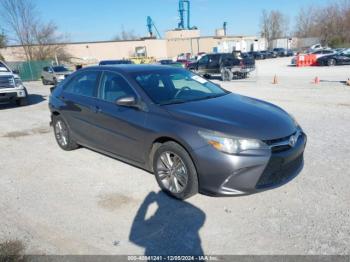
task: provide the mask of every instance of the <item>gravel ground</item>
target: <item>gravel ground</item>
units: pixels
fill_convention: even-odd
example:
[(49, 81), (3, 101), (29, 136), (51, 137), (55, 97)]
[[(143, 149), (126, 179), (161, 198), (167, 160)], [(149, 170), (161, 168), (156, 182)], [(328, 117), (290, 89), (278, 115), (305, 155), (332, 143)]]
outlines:
[[(258, 61), (258, 69), (250, 79), (219, 83), (225, 88), (231, 91), (269, 101), (282, 107), (295, 116), (308, 135), (308, 144), (305, 156), (305, 166), (303, 172), (295, 179), (281, 188), (251, 196), (231, 198), (214, 198), (198, 195), (184, 203), (171, 199), (160, 193), (154, 177), (147, 172), (84, 148), (71, 152), (64, 152), (57, 146), (49, 125), (49, 114), (47, 104), (49, 89), (38, 82), (26, 83), (31, 94), (29, 106), (18, 108), (0, 104), (0, 242), (7, 240), (21, 240), (28, 254), (146, 254), (164, 252), (175, 254), (185, 248), (194, 250), (198, 253), (215, 254), (350, 254), (350, 162), (350, 88), (341, 83), (350, 77), (350, 66), (323, 68), (316, 67), (298, 68), (288, 66), (289, 59)], [(318, 86), (311, 83), (317, 75), (322, 82)], [(276, 74), (278, 81), (277, 85), (270, 84)]]

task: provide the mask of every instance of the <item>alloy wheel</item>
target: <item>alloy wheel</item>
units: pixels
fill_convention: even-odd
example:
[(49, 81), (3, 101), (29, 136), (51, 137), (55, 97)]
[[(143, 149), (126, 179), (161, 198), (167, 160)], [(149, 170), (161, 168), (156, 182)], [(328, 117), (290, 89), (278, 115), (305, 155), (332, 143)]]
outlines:
[(57, 140), (58, 141), (60, 145), (64, 147), (68, 145), (68, 130), (66, 125), (63, 121), (59, 120), (58, 120), (55, 125), (55, 133)]
[(188, 181), (188, 172), (186, 167), (182, 159), (176, 154), (169, 151), (167, 151), (162, 153), (159, 157), (157, 161), (157, 169), (156, 171), (160, 181), (166, 189), (173, 193), (180, 193), (184, 191), (187, 185)]

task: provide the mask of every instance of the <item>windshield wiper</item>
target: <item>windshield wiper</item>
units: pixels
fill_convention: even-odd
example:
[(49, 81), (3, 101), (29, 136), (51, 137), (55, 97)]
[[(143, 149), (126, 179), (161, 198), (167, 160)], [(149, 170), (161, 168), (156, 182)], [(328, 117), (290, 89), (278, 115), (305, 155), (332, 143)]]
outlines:
[(163, 102), (162, 102), (158, 104), (162, 106), (163, 105), (179, 104), (189, 102), (188, 100), (180, 99), (172, 99), (174, 100), (170, 100)]

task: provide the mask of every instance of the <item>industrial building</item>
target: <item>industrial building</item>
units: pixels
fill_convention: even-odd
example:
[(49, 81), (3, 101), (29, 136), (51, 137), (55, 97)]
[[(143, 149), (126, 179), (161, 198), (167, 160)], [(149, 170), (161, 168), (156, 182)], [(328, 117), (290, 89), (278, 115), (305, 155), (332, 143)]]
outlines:
[[(136, 56), (143, 56), (152, 57), (156, 59), (172, 58), (177, 57), (180, 53), (195, 55), (202, 52), (231, 52), (234, 50), (239, 50), (244, 52), (249, 51), (263, 50), (267, 48), (265, 39), (258, 38), (255, 36), (227, 36), (227, 23), (223, 22), (223, 27), (216, 30), (213, 36), (201, 36), (200, 31), (197, 27), (191, 25), (191, 6), (189, 0), (179, 0), (178, 10), (179, 14), (179, 22), (175, 30), (166, 31), (164, 39), (162, 38), (154, 22), (150, 16), (147, 17), (148, 36), (137, 40), (123, 41), (103, 41), (95, 42), (61, 43), (59, 44), (71, 58), (72, 63), (93, 64), (106, 59), (119, 59), (128, 58)], [(1, 50), (0, 51), (6, 60), (11, 62), (26, 61), (23, 47), (13, 45)]]

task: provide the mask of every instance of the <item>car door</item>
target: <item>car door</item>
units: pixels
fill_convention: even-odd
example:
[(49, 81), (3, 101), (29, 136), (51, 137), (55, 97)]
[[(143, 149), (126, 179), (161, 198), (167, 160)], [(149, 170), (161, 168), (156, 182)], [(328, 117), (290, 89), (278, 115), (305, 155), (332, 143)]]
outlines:
[(98, 91), (98, 106), (99, 110), (98, 115), (97, 124), (99, 128), (99, 142), (104, 151), (141, 163), (145, 162), (144, 153), (141, 149), (143, 146), (143, 140), (145, 136), (145, 124), (147, 113), (144, 111), (137, 108), (125, 107), (117, 105), (116, 101), (121, 98), (132, 96), (138, 99), (138, 95), (129, 83), (121, 74), (114, 72), (104, 71), (102, 75)]
[(96, 121), (98, 109), (97, 105), (96, 92), (100, 74), (99, 71), (83, 71), (70, 80), (63, 90), (60, 98), (64, 101), (65, 105), (61, 110), (62, 114), (68, 125), (75, 139), (81, 144), (93, 147), (97, 147), (98, 134), (96, 125)]
[(350, 63), (350, 50), (347, 50), (343, 52), (343, 64), (345, 64), (349, 65)]
[(48, 81), (53, 81), (50, 79), (49, 68), (51, 67), (44, 67), (43, 72), (43, 78)]
[(220, 56), (219, 54), (215, 55), (217, 54), (213, 55), (210, 55), (209, 58), (208, 67), (207, 72), (210, 74), (219, 74), (220, 72)]
[(47, 76), (47, 78), (46, 79), (51, 82), (54, 82), (54, 71), (52, 67), (48, 67)]
[(198, 74), (207, 74), (207, 69), (209, 61), (209, 55), (206, 55), (202, 57), (198, 62), (198, 66), (197, 70)]

